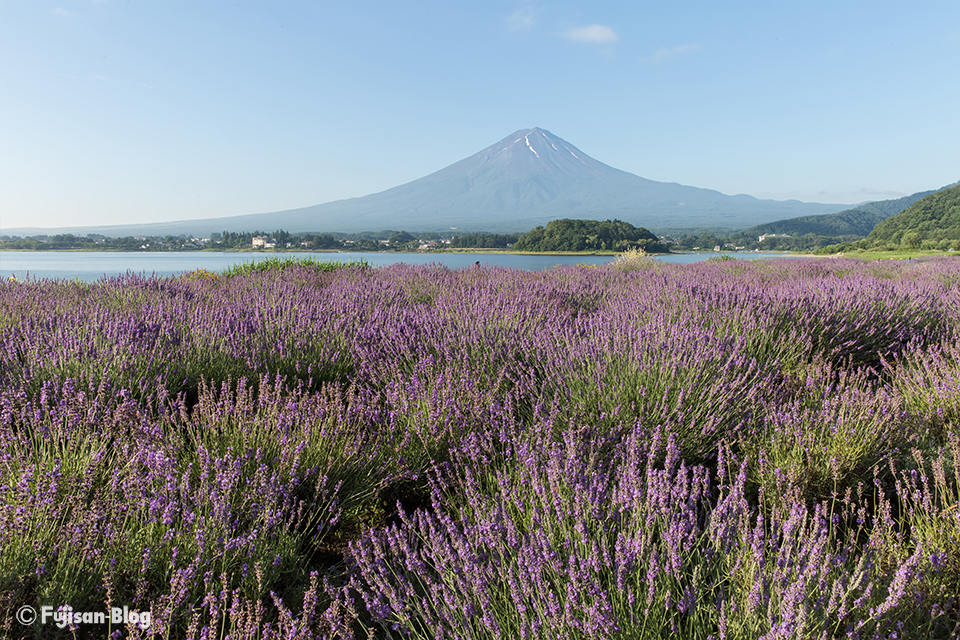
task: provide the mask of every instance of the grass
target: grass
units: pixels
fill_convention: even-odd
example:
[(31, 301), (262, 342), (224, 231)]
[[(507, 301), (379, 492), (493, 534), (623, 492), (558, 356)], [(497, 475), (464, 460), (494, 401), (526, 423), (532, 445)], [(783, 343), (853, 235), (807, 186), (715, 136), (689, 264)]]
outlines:
[(363, 269), (369, 268), (369, 264), (364, 260), (348, 261), (335, 261), (321, 260), (311, 257), (270, 257), (264, 259), (245, 262), (234, 265), (222, 271), (220, 276), (226, 278), (279, 271), (293, 267), (299, 267), (326, 272), (334, 272), (345, 268), (354, 267)]
[(881, 247), (883, 248), (864, 249), (860, 248), (845, 250), (837, 254), (822, 253), (818, 250), (815, 255), (836, 255), (863, 260), (907, 260), (921, 258), (944, 257), (958, 257), (960, 253), (940, 250), (926, 250), (895, 247)]

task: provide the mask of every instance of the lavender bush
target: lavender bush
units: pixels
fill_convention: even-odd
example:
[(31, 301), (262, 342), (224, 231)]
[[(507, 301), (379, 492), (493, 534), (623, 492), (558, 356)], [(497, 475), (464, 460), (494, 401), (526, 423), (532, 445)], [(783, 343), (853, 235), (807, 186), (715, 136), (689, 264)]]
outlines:
[[(661, 638), (945, 638), (960, 635), (960, 390), (960, 264), (952, 260), (866, 264), (850, 260), (726, 261), (680, 266), (635, 256), (603, 268), (571, 267), (536, 273), (488, 268), (453, 271), (438, 266), (322, 269), (308, 263), (161, 279), (130, 274), (90, 284), (52, 281), (5, 282), (0, 292), (0, 632), (8, 637), (314, 638)], [(115, 605), (149, 613), (150, 624), (21, 625), (14, 616), (23, 605), (99, 612)]]

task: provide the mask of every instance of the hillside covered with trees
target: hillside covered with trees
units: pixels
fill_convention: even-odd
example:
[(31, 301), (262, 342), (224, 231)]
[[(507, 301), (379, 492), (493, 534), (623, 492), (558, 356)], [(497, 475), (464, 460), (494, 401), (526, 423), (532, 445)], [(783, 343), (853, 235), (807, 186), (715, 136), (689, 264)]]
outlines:
[(955, 186), (926, 196), (904, 211), (878, 224), (868, 236), (866, 241), (872, 244), (900, 245), (915, 248), (960, 249), (960, 186)]
[(809, 234), (829, 236), (856, 236), (863, 237), (869, 234), (878, 223), (887, 217), (858, 207), (833, 214), (800, 217), (756, 226), (742, 232), (748, 236), (773, 234), (805, 235)]
[(853, 236), (866, 237), (877, 224), (901, 212), (923, 198), (938, 191), (928, 190), (895, 199), (865, 203), (853, 208), (831, 214), (805, 216), (776, 221), (752, 227), (741, 232), (746, 236), (758, 236), (772, 234), (787, 234), (794, 236), (812, 235), (817, 236)]
[(561, 219), (549, 222), (545, 227), (539, 226), (519, 237), (513, 248), (518, 251), (543, 252), (624, 251), (632, 249), (639, 249), (651, 253), (669, 253), (668, 248), (660, 239), (648, 230), (620, 220), (604, 221)]

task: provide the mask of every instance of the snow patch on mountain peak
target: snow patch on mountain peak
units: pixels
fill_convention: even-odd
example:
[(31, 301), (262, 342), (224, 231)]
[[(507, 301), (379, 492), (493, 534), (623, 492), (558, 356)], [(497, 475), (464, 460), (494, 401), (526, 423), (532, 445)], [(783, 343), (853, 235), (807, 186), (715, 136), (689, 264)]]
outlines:
[(540, 156), (532, 146), (529, 141), (528, 136), (525, 136), (524, 138), (528, 147), (534, 154), (538, 159)]

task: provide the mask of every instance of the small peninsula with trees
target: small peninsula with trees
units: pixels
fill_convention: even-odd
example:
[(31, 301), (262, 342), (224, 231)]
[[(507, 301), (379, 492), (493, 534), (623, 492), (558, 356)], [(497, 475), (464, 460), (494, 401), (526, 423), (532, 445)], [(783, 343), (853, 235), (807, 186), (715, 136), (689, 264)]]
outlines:
[(620, 220), (603, 221), (562, 219), (549, 222), (545, 228), (539, 226), (521, 236), (513, 246), (515, 251), (542, 252), (591, 252), (604, 251), (621, 252), (633, 249), (639, 249), (649, 253), (668, 253), (669, 249), (658, 237), (646, 229)]

